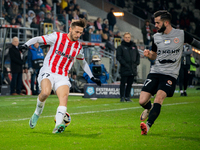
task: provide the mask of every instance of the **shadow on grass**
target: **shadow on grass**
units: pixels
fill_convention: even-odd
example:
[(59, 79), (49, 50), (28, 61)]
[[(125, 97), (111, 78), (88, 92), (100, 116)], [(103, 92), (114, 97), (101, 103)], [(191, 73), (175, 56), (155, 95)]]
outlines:
[(52, 134), (54, 133), (43, 131), (45, 132), (35, 132), (35, 131), (31, 133), (37, 134), (40, 135), (38, 134), (45, 135), (43, 134), (51, 136), (67, 137), (74, 137), (89, 138), (96, 138), (102, 134), (100, 133), (89, 134), (85, 133), (85, 134), (70, 132), (72, 131), (65, 131), (62, 133)]

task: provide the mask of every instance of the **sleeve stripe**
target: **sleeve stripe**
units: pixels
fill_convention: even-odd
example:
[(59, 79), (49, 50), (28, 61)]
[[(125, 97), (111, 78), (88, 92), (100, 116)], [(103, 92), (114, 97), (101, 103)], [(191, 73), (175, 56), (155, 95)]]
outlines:
[(43, 40), (45, 45), (47, 45), (45, 38), (42, 36), (41, 36)]

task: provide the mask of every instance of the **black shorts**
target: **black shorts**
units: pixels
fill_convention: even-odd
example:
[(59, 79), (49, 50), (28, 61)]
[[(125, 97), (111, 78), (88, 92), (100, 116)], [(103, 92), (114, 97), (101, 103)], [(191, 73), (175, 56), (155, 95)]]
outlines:
[(150, 93), (152, 94), (150, 95), (152, 95), (156, 94), (158, 90), (162, 90), (162, 91), (166, 92), (167, 96), (168, 97), (172, 97), (174, 93), (176, 86), (176, 79), (170, 76), (166, 75), (158, 74), (154, 74), (150, 73), (147, 77), (147, 78), (144, 83), (144, 85), (142, 89), (142, 91), (144, 91)]

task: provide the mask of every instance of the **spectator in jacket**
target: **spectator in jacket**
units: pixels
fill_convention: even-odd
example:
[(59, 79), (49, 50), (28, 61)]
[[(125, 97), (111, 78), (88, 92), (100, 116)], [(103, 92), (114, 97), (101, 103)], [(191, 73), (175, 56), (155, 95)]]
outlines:
[[(32, 95), (38, 95), (39, 93), (39, 89), (37, 80), (36, 80), (38, 76), (40, 68), (43, 66), (43, 62), (44, 58), (43, 50), (40, 48), (39, 43), (35, 43), (35, 44), (30, 46), (29, 48), (28, 55), (28, 68), (31, 74), (31, 87)], [(35, 81), (36, 83), (36, 88), (34, 88), (35, 86)]]
[[(120, 73), (121, 77), (120, 86), (120, 102), (124, 102), (124, 101), (128, 102), (132, 102), (130, 99), (130, 93), (133, 81), (134, 81), (135, 76), (137, 76), (137, 65), (139, 65), (140, 61), (140, 57), (136, 44), (132, 41), (131, 40), (131, 34), (128, 32), (126, 32), (123, 37), (123, 41), (122, 41), (120, 46), (117, 47), (117, 52), (116, 57), (120, 64)], [(127, 83), (126, 90), (125, 88), (125, 84)]]
[(25, 95), (21, 93), (22, 81), (22, 79), (23, 65), (25, 61), (23, 59), (23, 55), (19, 49), (19, 39), (16, 37), (15, 36), (12, 40), (12, 46), (9, 50), (9, 52), (11, 63), (11, 68), (12, 78), (10, 88), (11, 95)]
[(149, 20), (147, 20), (146, 19), (145, 24), (142, 28), (141, 30), (143, 35), (143, 41), (146, 46), (150, 46), (149, 45), (151, 41), (152, 35), (152, 30), (151, 29)]
[[(184, 44), (183, 51), (181, 59), (181, 65), (179, 73), (179, 87), (181, 95), (179, 96), (187, 96), (186, 90), (187, 90), (189, 76), (190, 70), (190, 56), (192, 52), (192, 50), (191, 45), (186, 44), (185, 46)], [(183, 90), (182, 88), (183, 86)]]
[(109, 30), (113, 32), (114, 26), (116, 23), (116, 18), (113, 13), (114, 12), (114, 8), (111, 8), (109, 14), (108, 12), (107, 17), (109, 24)]
[(102, 18), (98, 17), (97, 20), (94, 21), (94, 22), (95, 29), (99, 30), (97, 31), (102, 30), (101, 19)]
[[(101, 60), (98, 55), (94, 55), (92, 58), (92, 63), (89, 65), (90, 69), (95, 77), (99, 79), (100, 79), (101, 83), (103, 84), (107, 84), (107, 80), (109, 79), (109, 74), (106, 69), (104, 65), (105, 64), (101, 64)], [(87, 81), (87, 83), (94, 83), (89, 77), (87, 74), (87, 73), (84, 72), (83, 76)]]

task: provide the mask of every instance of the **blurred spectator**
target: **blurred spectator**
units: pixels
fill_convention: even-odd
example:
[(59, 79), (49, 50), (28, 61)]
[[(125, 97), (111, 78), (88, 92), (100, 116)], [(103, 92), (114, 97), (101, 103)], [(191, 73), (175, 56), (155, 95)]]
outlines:
[(76, 11), (73, 11), (72, 14), (73, 19), (78, 20), (79, 20), (79, 18), (77, 14), (76, 15)]
[(101, 22), (101, 18), (99, 17), (98, 16), (97, 20), (94, 21), (94, 25), (95, 29), (100, 30), (102, 30)]
[(66, 19), (67, 15), (66, 10), (63, 10), (62, 13), (62, 15), (58, 15), (58, 21), (63, 22), (61, 23), (66, 24)]
[(101, 24), (103, 31), (105, 27), (109, 27), (108, 20), (109, 19), (104, 18), (103, 20), (103, 24), (102, 25)]
[(90, 34), (94, 32), (95, 28), (94, 26), (90, 26), (84, 29), (85, 31), (83, 35), (83, 40), (85, 41), (89, 41), (89, 38)]
[(43, 17), (45, 17), (45, 13), (42, 11), (41, 10), (38, 16), (37, 14), (37, 24), (41, 24), (39, 23), (44, 22), (45, 18)]
[(9, 10), (10, 7), (12, 7), (12, 4), (11, 0), (5, 0), (4, 6), (6, 10)]
[(114, 38), (118, 38), (122, 39), (121, 34), (121, 32), (119, 31), (117, 31), (114, 36)]
[(9, 19), (11, 22), (12, 18), (16, 18), (19, 12), (18, 8), (18, 4), (15, 2), (13, 2), (11, 6), (12, 7), (9, 7), (8, 11), (7, 9), (7, 14), (10, 19)]
[(67, 13), (70, 21), (72, 21), (73, 17), (72, 15), (72, 11), (70, 10), (68, 10)]
[[(33, 20), (31, 24), (30, 25), (31, 28), (35, 28), (38, 29), (38, 33), (39, 33), (40, 29), (40, 25), (38, 24), (37, 23), (37, 18), (35, 18), (37, 17), (33, 18)], [(38, 36), (40, 35), (37, 35), (37, 31), (34, 31), (34, 36)]]
[(18, 15), (16, 19), (16, 25), (18, 25), (22, 27), (23, 26), (22, 23), (22, 16), (20, 15)]
[(191, 54), (190, 59), (191, 63), (190, 61), (191, 65), (190, 63), (190, 68), (189, 81), (189, 87), (195, 87), (193, 86), (194, 84), (192, 82), (194, 77), (195, 77), (196, 68), (200, 67), (198, 66), (200, 65), (195, 62), (195, 57), (194, 59), (193, 54)]
[(71, 72), (71, 70), (68, 74), (69, 80), (71, 84), (70, 91), (71, 92), (78, 93), (82, 93), (83, 91), (83, 89), (79, 89), (79, 87), (78, 87), (76, 79), (77, 79), (77, 75), (75, 71)]
[[(24, 8), (24, 3), (21, 3), (19, 7), (19, 14), (21, 14), (22, 16)], [(28, 6), (29, 5), (25, 4), (25, 8), (26, 14), (28, 13), (29, 9), (28, 10)]]
[(107, 17), (109, 24), (109, 31), (110, 29), (113, 33), (114, 27), (114, 26), (116, 23), (116, 18), (113, 13), (114, 13), (114, 8), (111, 8), (109, 14), (108, 12)]
[(52, 17), (51, 13), (47, 13), (45, 18), (43, 22), (46, 23), (53, 23)]
[(71, 0), (70, 4), (73, 4), (74, 6), (74, 10), (77, 9), (81, 9), (78, 7), (81, 7), (77, 4), (76, 0)]
[[(39, 43), (35, 43), (35, 44), (30, 46), (29, 48), (28, 55), (28, 68), (31, 74), (31, 87), (32, 95), (38, 95), (39, 93), (39, 88), (38, 84), (37, 79), (39, 72), (40, 69), (43, 65), (44, 57), (43, 50), (40, 48)], [(35, 81), (36, 83), (36, 89), (35, 86)]]
[(33, 7), (33, 11), (34, 11), (36, 15), (39, 14), (40, 10), (40, 7), (36, 4), (35, 3)]
[(79, 14), (79, 18), (85, 18), (83, 19), (87, 20), (87, 13), (86, 12), (82, 12), (82, 14)]
[(12, 40), (12, 46), (9, 50), (10, 59), (11, 61), (11, 68), (12, 78), (10, 87), (11, 89), (11, 95), (24, 95), (21, 93), (22, 81), (22, 77), (23, 65), (25, 62), (23, 59), (23, 55), (19, 50), (19, 39), (16, 37), (15, 36)]
[(101, 30), (103, 29), (97, 30), (100, 32), (96, 34), (101, 34), (102, 40), (102, 42), (106, 42), (108, 39), (109, 34), (102, 31), (104, 30)]
[[(99, 79), (100, 79), (101, 83), (103, 84), (107, 84), (107, 80), (109, 79), (109, 74), (106, 69), (104, 65), (105, 64), (101, 64), (101, 60), (98, 55), (93, 55), (92, 59), (92, 63), (89, 65), (90, 69), (92, 72), (94, 76), (95, 77)], [(87, 83), (94, 83), (87, 74), (87, 73), (84, 72), (83, 76), (87, 81)]]
[[(17, 28), (13, 28), (9, 31), (11, 32), (12, 30), (12, 37), (17, 36), (18, 29)], [(17, 19), (13, 18), (10, 24), (11, 25), (17, 25), (16, 22), (16, 20)]]
[(60, 5), (62, 10), (66, 9), (67, 6), (68, 8), (70, 0), (61, 0), (61, 4)]
[(34, 17), (35, 19), (35, 14), (33, 10), (29, 10), (28, 13), (28, 22), (31, 24), (33, 20)]
[(191, 45), (185, 44), (183, 48), (183, 51), (181, 59), (181, 66), (179, 72), (179, 87), (181, 95), (179, 96), (187, 96), (186, 90), (187, 90), (189, 76), (190, 70), (190, 56), (192, 52), (192, 50)]
[(141, 30), (143, 35), (143, 40), (144, 44), (148, 47), (152, 39), (152, 31), (149, 20), (146, 20), (144, 25)]
[(106, 40), (105, 48), (106, 46), (106, 51), (110, 52), (110, 53), (114, 54), (115, 50), (114, 44), (112, 36), (109, 36), (107, 42)]

